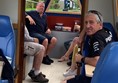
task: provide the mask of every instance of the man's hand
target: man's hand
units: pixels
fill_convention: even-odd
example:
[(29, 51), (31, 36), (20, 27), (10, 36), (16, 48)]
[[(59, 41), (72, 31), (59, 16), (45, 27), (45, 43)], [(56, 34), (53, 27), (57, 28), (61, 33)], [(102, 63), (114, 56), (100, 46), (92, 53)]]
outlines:
[(46, 33), (49, 34), (51, 34), (51, 30), (49, 29), (47, 29)]
[(36, 25), (36, 24), (32, 17), (28, 15), (25, 17), (28, 18), (30, 22), (31, 25)]
[(40, 43), (39, 42), (38, 38), (34, 38), (34, 42), (36, 43)]

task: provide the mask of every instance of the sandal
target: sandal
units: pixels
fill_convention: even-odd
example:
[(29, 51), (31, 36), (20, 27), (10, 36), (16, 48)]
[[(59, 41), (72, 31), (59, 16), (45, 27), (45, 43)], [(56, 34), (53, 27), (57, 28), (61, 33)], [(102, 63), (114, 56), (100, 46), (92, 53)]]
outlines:
[(67, 61), (68, 59), (68, 57), (67, 56), (63, 56), (57, 61), (60, 62)]

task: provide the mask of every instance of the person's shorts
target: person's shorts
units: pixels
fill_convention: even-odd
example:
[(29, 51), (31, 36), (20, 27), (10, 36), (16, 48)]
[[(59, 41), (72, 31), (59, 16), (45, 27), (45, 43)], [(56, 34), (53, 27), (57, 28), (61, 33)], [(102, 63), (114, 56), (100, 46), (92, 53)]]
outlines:
[(31, 42), (24, 42), (24, 54), (33, 56), (40, 51), (43, 47), (43, 46), (37, 43)]
[(42, 44), (45, 38), (46, 39), (47, 37), (48, 41), (49, 44), (52, 38), (52, 36), (48, 34), (43, 33), (45, 34), (33, 33), (29, 34), (33, 37), (38, 38), (39, 39), (39, 43)]
[(66, 83), (91, 83), (91, 79), (93, 79), (91, 77), (87, 77), (82, 75), (76, 75), (78, 76), (74, 76), (76, 77), (66, 81), (68, 82)]

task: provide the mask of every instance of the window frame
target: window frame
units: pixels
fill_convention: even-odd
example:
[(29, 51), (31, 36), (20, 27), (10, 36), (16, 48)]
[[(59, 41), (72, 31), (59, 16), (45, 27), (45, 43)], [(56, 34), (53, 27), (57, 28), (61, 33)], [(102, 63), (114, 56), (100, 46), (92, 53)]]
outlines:
[(118, 17), (118, 0), (116, 0), (116, 14)]

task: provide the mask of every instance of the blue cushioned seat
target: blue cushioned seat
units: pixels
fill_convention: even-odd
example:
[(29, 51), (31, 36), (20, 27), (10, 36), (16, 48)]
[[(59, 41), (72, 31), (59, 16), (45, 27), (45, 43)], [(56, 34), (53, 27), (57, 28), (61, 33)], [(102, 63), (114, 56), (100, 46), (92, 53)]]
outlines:
[(5, 64), (3, 68), (2, 75), (2, 79), (8, 80), (10, 82), (8, 83), (13, 83), (13, 77), (14, 75), (13, 70), (15, 58), (15, 37), (14, 32), (11, 21), (10, 20), (9, 16), (1, 15), (0, 16), (0, 57), (1, 55), (3, 59), (5, 63)]
[(117, 35), (111, 23), (107, 22), (105, 22), (104, 21), (103, 26), (112, 32), (113, 38), (116, 42), (118, 40)]
[(117, 54), (118, 50), (118, 42), (114, 42), (109, 44), (108, 44), (103, 51), (100, 56), (101, 56), (96, 66), (96, 69), (95, 69), (93, 77), (91, 83), (118, 83), (118, 52)]

